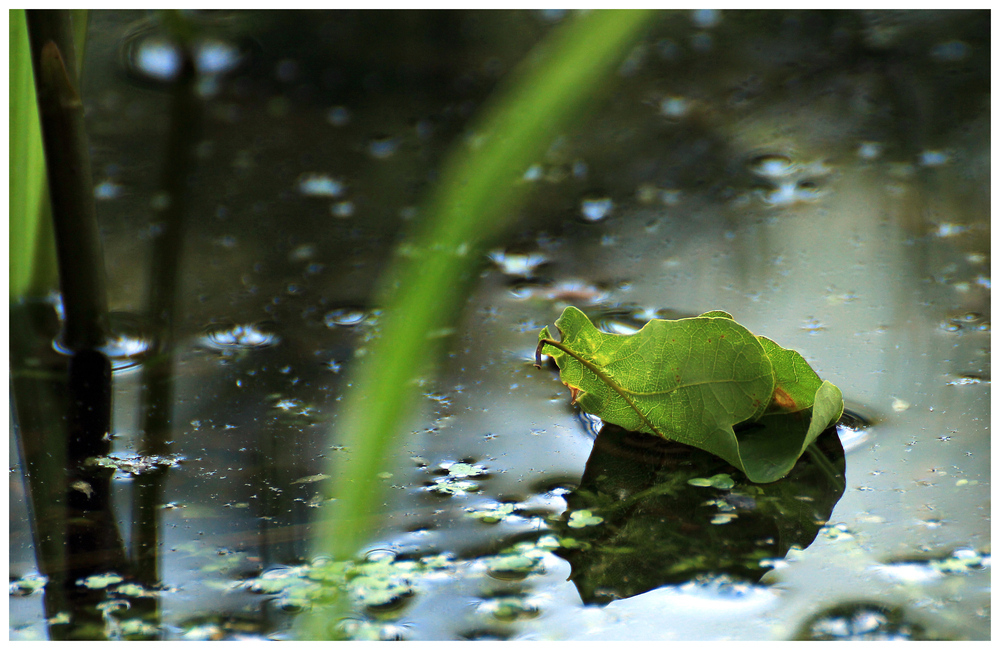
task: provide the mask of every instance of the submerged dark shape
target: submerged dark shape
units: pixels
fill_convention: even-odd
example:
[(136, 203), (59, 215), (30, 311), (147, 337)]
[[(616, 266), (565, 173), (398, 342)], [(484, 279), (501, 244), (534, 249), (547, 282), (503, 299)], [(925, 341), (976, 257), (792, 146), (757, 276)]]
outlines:
[(782, 559), (791, 548), (804, 548), (810, 545), (844, 492), (845, 452), (834, 430), (827, 430), (785, 479), (764, 485), (751, 483), (722, 460), (706, 452), (606, 424), (596, 440), (579, 487), (569, 495), (567, 512), (556, 526), (565, 543), (558, 554), (571, 563), (573, 580), (585, 604), (604, 604), (668, 585), (708, 576), (724, 576), (741, 581), (757, 582), (771, 567), (769, 560)]

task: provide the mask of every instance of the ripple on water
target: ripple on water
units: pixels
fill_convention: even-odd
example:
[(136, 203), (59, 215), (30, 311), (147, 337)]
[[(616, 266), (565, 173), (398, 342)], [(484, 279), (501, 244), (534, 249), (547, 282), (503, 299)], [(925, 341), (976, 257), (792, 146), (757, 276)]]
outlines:
[(264, 348), (277, 344), (281, 339), (278, 335), (257, 324), (227, 324), (210, 326), (200, 340), (200, 345), (205, 348), (225, 353)]

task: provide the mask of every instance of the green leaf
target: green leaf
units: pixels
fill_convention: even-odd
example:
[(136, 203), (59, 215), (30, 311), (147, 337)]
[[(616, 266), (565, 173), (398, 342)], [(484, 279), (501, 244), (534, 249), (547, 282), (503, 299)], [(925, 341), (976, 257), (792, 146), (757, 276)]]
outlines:
[(729, 474), (721, 473), (708, 478), (692, 478), (687, 481), (687, 484), (698, 487), (714, 487), (718, 489), (730, 489), (734, 487), (735, 483)]
[(773, 365), (775, 376), (775, 390), (767, 412), (795, 412), (804, 410), (812, 407), (814, 396), (823, 382), (798, 352), (780, 347), (770, 339), (760, 336), (759, 339)]
[(798, 352), (782, 348), (769, 339), (755, 336), (724, 311), (711, 311), (697, 317), (674, 320), (652, 320), (632, 336), (600, 332), (578, 308), (568, 306), (556, 322), (562, 340), (553, 340), (547, 327), (540, 331), (536, 363), (544, 350), (557, 363), (563, 383), (570, 388), (573, 402), (585, 411), (628, 430), (644, 432), (700, 448), (722, 458), (745, 473), (753, 482), (771, 482), (787, 474), (811, 442), (838, 419), (844, 406), (839, 388), (821, 380)]

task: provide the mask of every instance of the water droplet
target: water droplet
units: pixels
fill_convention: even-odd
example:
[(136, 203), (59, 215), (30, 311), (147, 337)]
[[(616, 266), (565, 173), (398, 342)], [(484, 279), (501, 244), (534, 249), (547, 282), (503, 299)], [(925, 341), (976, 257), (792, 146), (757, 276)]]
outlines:
[(945, 63), (951, 63), (961, 61), (968, 57), (971, 51), (970, 46), (963, 42), (958, 40), (952, 40), (935, 44), (931, 49), (930, 54), (931, 58), (938, 62)]
[(181, 56), (176, 46), (165, 40), (154, 38), (147, 38), (138, 44), (134, 51), (131, 63), (134, 69), (141, 75), (157, 81), (169, 81), (175, 78), (179, 72), (181, 63)]
[(317, 245), (309, 243), (311, 244), (303, 244), (292, 250), (289, 254), (289, 260), (293, 262), (309, 260), (317, 255)]
[(691, 108), (692, 102), (686, 98), (677, 96), (672, 96), (662, 100), (660, 106), (660, 111), (662, 115), (672, 119), (679, 119), (688, 114)]
[(770, 178), (782, 178), (793, 174), (798, 168), (789, 157), (778, 154), (769, 154), (755, 157), (749, 162), (748, 166), (751, 172), (759, 176)]
[(353, 215), (355, 211), (355, 204), (351, 201), (342, 201), (331, 205), (331, 214), (338, 218), (347, 218)]
[(706, 29), (714, 27), (720, 23), (722, 18), (722, 11), (713, 9), (701, 9), (691, 11), (691, 19), (695, 26), (701, 29)]
[(397, 152), (400, 143), (398, 138), (386, 137), (371, 140), (368, 145), (368, 151), (371, 156), (378, 159), (385, 159), (391, 157)]
[(614, 206), (613, 200), (609, 198), (589, 198), (583, 200), (581, 204), (581, 214), (584, 220), (591, 222), (601, 221), (609, 215)]
[(540, 180), (544, 174), (544, 169), (541, 165), (536, 163), (530, 166), (525, 172), (522, 178), (528, 182), (532, 182)]
[(972, 375), (963, 375), (954, 380), (946, 382), (946, 385), (952, 386), (967, 385), (971, 385), (983, 383), (985, 381), (989, 384), (989, 379), (985, 380), (981, 377)]
[(925, 638), (922, 626), (905, 621), (902, 609), (871, 603), (854, 604), (838, 606), (821, 613), (810, 620), (795, 637), (800, 640), (851, 640), (880, 641), (918, 639)]
[(106, 180), (97, 185), (94, 190), (94, 194), (95, 200), (111, 200), (120, 197), (123, 191), (123, 187), (111, 180)]
[(593, 285), (577, 280), (565, 280), (551, 286), (541, 286), (523, 285), (512, 287), (510, 291), (513, 297), (517, 299), (525, 299), (538, 298), (551, 301), (578, 305), (583, 304), (595, 304), (603, 302), (608, 297), (608, 293)]
[(351, 119), (351, 113), (345, 106), (334, 106), (327, 113), (327, 121), (331, 124), (338, 127), (347, 125)]
[(352, 327), (364, 323), (369, 315), (366, 311), (360, 309), (347, 307), (335, 309), (327, 313), (324, 317), (324, 322), (326, 326), (331, 328), (338, 327)]
[(212, 326), (201, 339), (201, 346), (223, 352), (264, 348), (278, 343), (280, 339), (275, 333), (265, 331), (255, 324), (248, 324), (244, 325), (222, 325)]
[(548, 261), (542, 253), (512, 253), (497, 249), (490, 252), (487, 256), (504, 274), (518, 277), (529, 278), (534, 277), (536, 269)]
[(308, 196), (325, 197), (336, 197), (341, 195), (345, 189), (344, 185), (341, 181), (334, 179), (328, 175), (319, 173), (307, 173), (300, 176), (298, 180), (298, 186), (300, 193)]
[(110, 329), (111, 333), (101, 351), (105, 353), (111, 362), (113, 371), (117, 372), (138, 366), (153, 350), (153, 339), (144, 330), (139, 318), (129, 314), (113, 312), (109, 316)]
[(950, 158), (949, 154), (943, 151), (931, 150), (926, 150), (919, 155), (918, 161), (920, 165), (927, 167), (934, 167), (941, 166), (949, 162)]
[[(152, 28), (148, 27), (137, 31), (126, 40), (122, 47), (122, 61), (129, 74), (141, 80), (157, 83), (170, 83), (181, 73), (182, 55), (180, 48), (166, 36), (153, 33)], [(208, 38), (194, 43), (192, 47), (192, 54), (196, 71), (203, 77), (202, 81), (214, 82), (219, 77), (236, 69), (247, 58), (245, 54), (237, 45), (214, 38)]]
[(883, 149), (882, 143), (876, 142), (862, 142), (859, 146), (857, 152), (858, 157), (865, 160), (873, 160), (878, 158), (882, 155)]
[(214, 76), (224, 74), (233, 70), (241, 63), (243, 57), (238, 48), (227, 42), (216, 40), (206, 40), (199, 44), (196, 49), (195, 58), (196, 67), (201, 74)]
[(828, 328), (822, 322), (815, 318), (807, 319), (801, 328), (811, 334), (815, 334), (826, 330)]
[(962, 327), (961, 323), (953, 319), (948, 319), (941, 322), (940, 327), (943, 330), (949, 332), (956, 332), (961, 331)]

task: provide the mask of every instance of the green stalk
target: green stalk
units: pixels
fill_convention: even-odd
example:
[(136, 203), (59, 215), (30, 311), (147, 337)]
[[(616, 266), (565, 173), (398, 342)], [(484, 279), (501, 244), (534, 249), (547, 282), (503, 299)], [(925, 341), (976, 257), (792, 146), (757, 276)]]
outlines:
[[(383, 278), (377, 301), (383, 308), (384, 320), (380, 335), (361, 359), (333, 436), (349, 448), (345, 462), (334, 462), (330, 508), (321, 521), (314, 553), (340, 561), (352, 558), (369, 534), (382, 496), (377, 476), (393, 447), (395, 437), (411, 415), (420, 377), (430, 369), (473, 284), (483, 248), (510, 227), (528, 186), (519, 180), (527, 168), (544, 154), (554, 138), (567, 128), (610, 85), (612, 74), (651, 16), (650, 11), (591, 11), (577, 16), (551, 34), (498, 91), (472, 129), (469, 141), (459, 145), (443, 166), (440, 182), (427, 203), (420, 228), (400, 248)], [(338, 615), (344, 608), (340, 593), (330, 593), (331, 610), (320, 606), (302, 618), (301, 637), (312, 639), (335, 637)]]
[(103, 255), (98, 232), (82, 103), (77, 88), (76, 74), (77, 64), (72, 23), (68, 12), (55, 10), (31, 10), (26, 14), (41, 123), (55, 235), (64, 318), (63, 345), (73, 351), (99, 348), (105, 341), (106, 300)]

